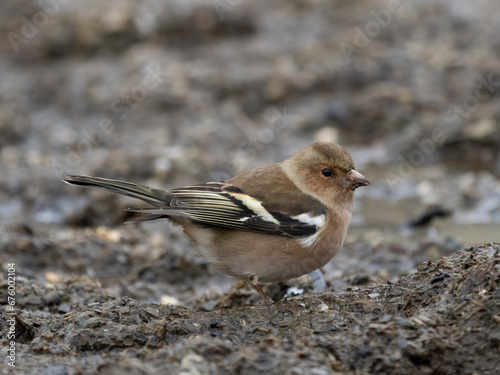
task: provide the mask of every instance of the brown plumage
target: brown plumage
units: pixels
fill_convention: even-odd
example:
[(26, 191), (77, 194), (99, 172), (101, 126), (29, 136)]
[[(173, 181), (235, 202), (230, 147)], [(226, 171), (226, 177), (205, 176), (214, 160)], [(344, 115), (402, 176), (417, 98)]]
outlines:
[(196, 252), (222, 272), (237, 278), (244, 279), (268, 302), (272, 302), (257, 282), (287, 281), (313, 271), (325, 265), (337, 252), (342, 245), (348, 228), (352, 210), (353, 192), (357, 187), (369, 185), (368, 180), (355, 170), (354, 160), (344, 147), (334, 144), (319, 142), (305, 147), (285, 161), (265, 167), (250, 170), (224, 182), (214, 182), (166, 191), (126, 182), (95, 177), (79, 176), (67, 176), (65, 182), (80, 186), (100, 188), (113, 192), (141, 199), (154, 207), (134, 210), (146, 214), (131, 222), (167, 218), (182, 225), (187, 236), (198, 245)]

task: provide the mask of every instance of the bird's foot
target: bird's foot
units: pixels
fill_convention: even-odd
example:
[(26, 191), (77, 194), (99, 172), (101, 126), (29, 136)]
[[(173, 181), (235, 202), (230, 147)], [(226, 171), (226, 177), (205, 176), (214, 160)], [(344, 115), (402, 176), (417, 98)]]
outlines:
[(270, 305), (274, 304), (274, 301), (269, 297), (258, 283), (258, 277), (256, 276), (252, 276), (248, 278), (247, 283), (263, 298), (264, 302), (266, 305)]

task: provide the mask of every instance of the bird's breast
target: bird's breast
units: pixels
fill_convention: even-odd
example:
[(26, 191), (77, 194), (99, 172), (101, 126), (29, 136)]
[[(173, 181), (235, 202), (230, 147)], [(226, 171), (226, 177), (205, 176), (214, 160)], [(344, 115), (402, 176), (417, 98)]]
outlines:
[(292, 238), (284, 236), (264, 234), (253, 232), (223, 229), (213, 229), (200, 226), (187, 220), (181, 223), (187, 235), (198, 244), (197, 253), (213, 264), (220, 271), (236, 278), (245, 279), (251, 276), (257, 276), (260, 282), (277, 282), (296, 278), (322, 267), (334, 257), (342, 245), (346, 235), (350, 217), (350, 211), (343, 212), (338, 210), (334, 213), (327, 213), (321, 229), (313, 235), (301, 238)]

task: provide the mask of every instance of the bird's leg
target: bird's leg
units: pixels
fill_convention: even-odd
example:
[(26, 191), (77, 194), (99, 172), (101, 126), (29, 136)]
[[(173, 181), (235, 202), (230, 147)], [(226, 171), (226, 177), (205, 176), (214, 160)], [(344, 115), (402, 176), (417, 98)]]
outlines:
[(274, 304), (274, 302), (264, 291), (258, 283), (258, 277), (256, 276), (252, 276), (248, 277), (247, 282), (255, 291), (259, 293), (259, 294), (263, 299), (265, 304), (268, 305)]
[(318, 268), (317, 270), (313, 271), (308, 274), (312, 282), (314, 291), (321, 291), (325, 290), (326, 286), (326, 282), (324, 277), (322, 273)]

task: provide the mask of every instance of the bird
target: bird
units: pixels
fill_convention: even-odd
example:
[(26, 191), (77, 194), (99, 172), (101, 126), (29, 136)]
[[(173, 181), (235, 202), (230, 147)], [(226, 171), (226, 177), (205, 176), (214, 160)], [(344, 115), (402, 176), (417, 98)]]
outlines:
[(304, 147), (288, 158), (278, 163), (249, 170), (224, 181), (210, 182), (166, 190), (158, 189), (125, 181), (80, 175), (67, 175), (62, 181), (72, 185), (103, 189), (107, 191), (139, 199), (147, 203), (152, 207), (126, 210), (144, 214), (125, 223), (146, 221), (165, 218), (182, 226), (186, 236), (196, 244), (194, 251), (222, 273), (247, 282), (262, 298), (265, 304), (275, 303), (262, 288), (261, 283), (282, 282), (299, 277), (323, 267), (336, 255), (344, 242), (351, 218), (354, 192), (357, 188), (369, 185), (369, 180), (356, 170), (354, 160), (344, 147), (336, 143), (316, 142)]

